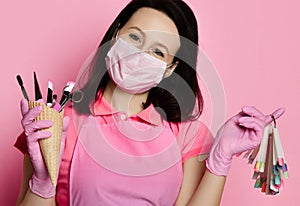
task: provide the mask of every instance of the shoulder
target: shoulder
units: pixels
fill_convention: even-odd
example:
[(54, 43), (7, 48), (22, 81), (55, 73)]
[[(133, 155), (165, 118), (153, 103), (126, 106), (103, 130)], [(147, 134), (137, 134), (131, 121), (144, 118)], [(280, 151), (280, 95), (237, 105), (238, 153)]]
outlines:
[(198, 120), (190, 120), (183, 122), (176, 122), (178, 123), (169, 122), (169, 125), (175, 136), (182, 135), (188, 136), (203, 135), (201, 136), (206, 135), (210, 132), (207, 126), (201, 121), (197, 119)]
[(211, 148), (214, 141), (214, 138), (209, 129), (202, 121), (198, 120), (191, 120), (187, 121), (178, 123), (169, 123), (171, 130), (172, 130), (181, 149), (183, 160), (184, 161), (192, 157), (197, 156), (204, 154), (208, 154)]

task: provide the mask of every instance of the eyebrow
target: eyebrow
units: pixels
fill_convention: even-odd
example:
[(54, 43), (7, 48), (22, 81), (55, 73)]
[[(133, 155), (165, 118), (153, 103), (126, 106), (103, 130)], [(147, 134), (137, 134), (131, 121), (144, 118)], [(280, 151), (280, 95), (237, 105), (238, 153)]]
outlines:
[[(132, 27), (127, 28), (130, 29), (136, 29), (137, 30), (142, 34), (143, 38), (147, 35), (140, 29), (140, 28), (136, 26), (132, 26)], [(163, 44), (159, 42), (156, 42), (154, 43), (164, 48), (164, 50), (165, 48), (167, 52), (169, 55), (169, 51), (168, 47)]]

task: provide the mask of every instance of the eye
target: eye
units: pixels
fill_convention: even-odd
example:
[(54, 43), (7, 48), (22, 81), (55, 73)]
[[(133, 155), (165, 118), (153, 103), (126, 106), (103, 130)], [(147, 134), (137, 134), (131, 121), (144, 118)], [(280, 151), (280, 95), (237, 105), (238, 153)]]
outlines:
[(157, 55), (164, 58), (164, 56), (163, 52), (160, 51), (162, 50), (157, 49), (153, 49), (153, 52)]
[(141, 43), (141, 40), (139, 36), (135, 34), (131, 34), (133, 33), (129, 34), (129, 36), (132, 40), (136, 42)]

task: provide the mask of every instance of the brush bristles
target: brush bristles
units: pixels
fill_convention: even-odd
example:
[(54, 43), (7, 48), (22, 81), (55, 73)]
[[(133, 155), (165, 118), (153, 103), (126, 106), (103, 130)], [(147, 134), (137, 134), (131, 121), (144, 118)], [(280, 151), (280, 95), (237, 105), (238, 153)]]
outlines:
[(23, 86), (23, 82), (21, 76), (19, 75), (17, 75), (17, 80), (20, 86)]
[(48, 88), (52, 90), (53, 90), (53, 85), (52, 81), (48, 81)]

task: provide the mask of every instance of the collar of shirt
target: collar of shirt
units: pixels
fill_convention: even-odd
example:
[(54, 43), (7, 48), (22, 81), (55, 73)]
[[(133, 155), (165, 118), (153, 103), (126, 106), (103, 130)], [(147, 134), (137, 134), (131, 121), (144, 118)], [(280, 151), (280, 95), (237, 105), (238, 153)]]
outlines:
[[(136, 116), (141, 119), (147, 122), (148, 123), (158, 126), (162, 124), (162, 120), (163, 121), (161, 116), (156, 110), (153, 105), (154, 104), (151, 104), (145, 109), (139, 113), (135, 115), (132, 115), (132, 117)], [(119, 112), (115, 110), (114, 110), (110, 104), (104, 97), (101, 97), (95, 102), (94, 106), (93, 115), (95, 116), (110, 115), (114, 114)]]

